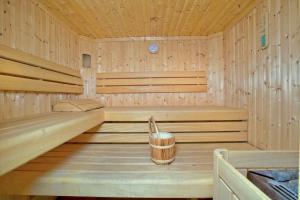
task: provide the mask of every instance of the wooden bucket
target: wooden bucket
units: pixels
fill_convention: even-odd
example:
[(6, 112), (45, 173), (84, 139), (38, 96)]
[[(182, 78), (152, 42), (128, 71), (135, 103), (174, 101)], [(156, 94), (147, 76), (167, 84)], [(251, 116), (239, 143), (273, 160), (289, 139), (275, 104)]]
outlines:
[(154, 163), (159, 164), (169, 164), (175, 160), (175, 153), (176, 152), (175, 145), (175, 139), (174, 135), (168, 132), (160, 132), (152, 116), (149, 120), (149, 142), (151, 150), (151, 158)]

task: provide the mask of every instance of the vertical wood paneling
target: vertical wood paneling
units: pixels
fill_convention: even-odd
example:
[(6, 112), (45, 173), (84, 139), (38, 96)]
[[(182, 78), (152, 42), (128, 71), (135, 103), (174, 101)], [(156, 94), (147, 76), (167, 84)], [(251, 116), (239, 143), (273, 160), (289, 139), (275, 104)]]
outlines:
[[(96, 55), (96, 43), (88, 38), (82, 37), (80, 37), (79, 42), (79, 50), (80, 54), (78, 56), (79, 63), (81, 71), (81, 75), (84, 83), (84, 91), (83, 95), (80, 96), (82, 97), (91, 98), (95, 98), (96, 94), (96, 63), (97, 59)], [(82, 54), (87, 54), (91, 56), (91, 68), (83, 68), (82, 65)]]
[[(78, 60), (79, 51), (77, 34), (72, 32), (63, 26), (54, 18), (41, 8), (38, 4), (28, 0), (0, 0), (0, 43), (35, 55), (48, 60), (73, 68), (78, 68), (79, 66)], [(75, 95), (28, 93), (0, 92), (0, 120), (39, 113), (50, 112), (52, 104), (59, 99), (66, 98), (75, 98)]]
[[(300, 38), (299, 31), (300, 27), (299, 22), (300, 20), (298, 6), (299, 0), (278, 0), (274, 1), (266, 0), (260, 0), (255, 9), (234, 26), (225, 31), (224, 35), (225, 53), (225, 104), (229, 106), (248, 108), (249, 112), (249, 141), (260, 148), (265, 149), (298, 149), (299, 141), (299, 124), (300, 86), (299, 82), (300, 72), (299, 59), (300, 61)], [(269, 34), (268, 47), (264, 49), (260, 48), (260, 29), (259, 25), (261, 17), (267, 13), (269, 20)]]
[[(217, 34), (212, 36), (195, 39), (179, 38), (162, 38), (155, 40), (135, 40), (127, 39), (121, 40), (101, 41), (97, 43), (97, 72), (136, 72), (159, 71), (190, 71), (205, 70), (208, 74), (208, 93), (159, 93), (137, 94), (97, 94), (97, 99), (101, 100), (106, 106), (142, 106), (165, 105), (224, 105), (223, 85), (224, 75), (223, 52), (223, 34)], [(148, 47), (153, 41), (158, 45), (159, 49), (158, 54), (152, 54), (148, 52)]]

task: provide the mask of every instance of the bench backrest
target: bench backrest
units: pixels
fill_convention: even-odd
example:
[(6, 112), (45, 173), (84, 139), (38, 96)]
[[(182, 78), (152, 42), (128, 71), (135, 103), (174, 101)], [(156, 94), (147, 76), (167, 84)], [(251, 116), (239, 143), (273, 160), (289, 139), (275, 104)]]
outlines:
[(205, 71), (177, 71), (175, 72), (121, 72), (99, 73), (97, 75), (97, 94), (131, 93), (160, 93), (195, 92), (207, 92), (207, 79)]
[(0, 45), (0, 91), (24, 91), (35, 92), (58, 93), (82, 93), (83, 89), (83, 83), (80, 74), (79, 70), (72, 69), (43, 59), (35, 56), (31, 54), (2, 45)]

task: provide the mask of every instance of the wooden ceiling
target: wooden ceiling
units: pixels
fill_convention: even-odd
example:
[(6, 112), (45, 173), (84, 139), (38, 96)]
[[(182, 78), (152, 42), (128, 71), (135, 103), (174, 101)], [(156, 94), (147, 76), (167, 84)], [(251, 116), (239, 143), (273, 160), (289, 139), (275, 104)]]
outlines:
[(143, 36), (203, 36), (222, 31), (226, 27), (234, 20), (252, 8), (256, 0), (37, 0), (55, 16), (69, 26), (69, 27), (80, 35), (86, 36), (92, 38), (138, 37)]

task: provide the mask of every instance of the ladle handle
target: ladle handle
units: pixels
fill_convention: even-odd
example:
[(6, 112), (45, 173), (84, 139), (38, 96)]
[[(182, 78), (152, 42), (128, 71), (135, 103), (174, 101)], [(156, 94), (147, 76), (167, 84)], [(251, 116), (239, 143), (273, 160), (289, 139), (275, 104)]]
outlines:
[(159, 130), (153, 117), (152, 115), (149, 119), (149, 133), (151, 137), (153, 133), (152, 131), (153, 129), (152, 130), (153, 126), (156, 133), (157, 134), (159, 135)]

